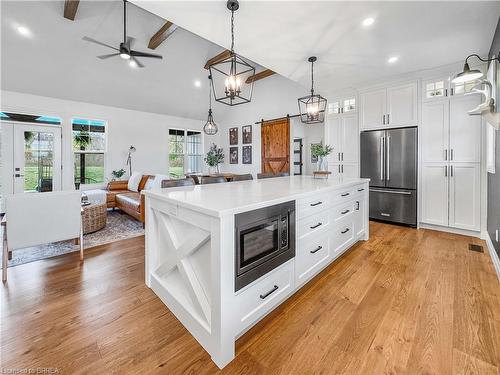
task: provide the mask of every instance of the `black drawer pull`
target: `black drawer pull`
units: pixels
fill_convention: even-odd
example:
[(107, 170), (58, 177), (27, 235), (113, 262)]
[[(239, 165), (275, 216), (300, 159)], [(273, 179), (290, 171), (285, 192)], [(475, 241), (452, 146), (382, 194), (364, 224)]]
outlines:
[(347, 228), (343, 231), (341, 231), (341, 234), (344, 234), (348, 232), (349, 230), (349, 228)]
[(323, 203), (322, 201), (319, 201), (315, 203), (312, 203), (309, 205), (313, 207), (319, 205)]
[(357, 190), (359, 192), (364, 191), (364, 188), (361, 188)]
[(268, 292), (262, 295), (261, 293), (260, 297), (261, 299), (265, 299), (266, 298), (277, 290), (278, 290), (279, 287), (276, 285), (274, 285), (273, 289), (272, 289)]
[(340, 195), (343, 197), (348, 196), (351, 194), (348, 192)]
[(314, 229), (317, 228), (323, 224), (320, 222), (318, 222), (318, 224), (311, 226), (310, 225), (310, 229)]
[(310, 251), (311, 254), (313, 254), (317, 252), (322, 249), (322, 246), (319, 246), (315, 249)]
[(345, 209), (347, 210), (341, 212), (342, 215), (346, 214), (351, 211), (349, 209)]

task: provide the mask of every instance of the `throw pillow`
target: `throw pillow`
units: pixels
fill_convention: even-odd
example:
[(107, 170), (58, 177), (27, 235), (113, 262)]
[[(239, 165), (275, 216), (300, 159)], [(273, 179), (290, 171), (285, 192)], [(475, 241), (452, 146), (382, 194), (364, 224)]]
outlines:
[(153, 188), (156, 189), (161, 189), (161, 184), (163, 180), (169, 180), (170, 178), (168, 175), (158, 174), (154, 176), (156, 177), (155, 178), (153, 184)]
[(134, 171), (129, 179), (128, 184), (128, 190), (136, 192), (138, 192), (139, 185), (142, 178), (142, 174), (138, 172)]

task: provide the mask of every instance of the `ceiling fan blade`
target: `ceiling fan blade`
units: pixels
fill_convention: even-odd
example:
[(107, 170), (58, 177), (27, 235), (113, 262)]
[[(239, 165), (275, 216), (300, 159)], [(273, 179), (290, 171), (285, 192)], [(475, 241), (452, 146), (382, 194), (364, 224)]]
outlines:
[(96, 40), (92, 38), (85, 36), (82, 39), (86, 41), (100, 45), (106, 47), (110, 48), (114, 50), (119, 51), (119, 49), (104, 43)]
[(111, 54), (96, 56), (100, 59), (105, 59), (116, 56), (120, 55), (120, 53), (114, 53), (112, 54)]
[(160, 59), (164, 58), (161, 55), (153, 54), (137, 51), (131, 50), (130, 52), (131, 56), (141, 57), (150, 58), (155, 58)]
[(144, 65), (137, 60), (134, 56), (131, 56), (131, 60), (135, 62), (136, 63), (138, 67), (143, 68), (144, 68)]

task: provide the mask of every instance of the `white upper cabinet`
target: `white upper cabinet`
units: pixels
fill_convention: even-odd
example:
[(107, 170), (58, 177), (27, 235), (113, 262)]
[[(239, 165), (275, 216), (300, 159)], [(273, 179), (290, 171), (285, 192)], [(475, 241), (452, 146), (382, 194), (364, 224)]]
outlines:
[(423, 103), (422, 108), (421, 144), (422, 156), (422, 162), (426, 163), (433, 162), (445, 162), (448, 158), (449, 110), (449, 100), (441, 100), (439, 101)]
[(342, 137), (341, 133), (342, 123), (342, 117), (331, 114), (327, 116), (327, 120), (325, 124), (325, 143), (333, 147), (333, 152), (327, 157), (329, 162), (337, 162), (341, 161), (341, 155), (342, 143), (341, 145)]
[(387, 88), (387, 111), (386, 124), (391, 127), (398, 126), (410, 126), (417, 125), (418, 117), (417, 82), (393, 87)]
[(410, 126), (414, 126), (418, 124), (418, 97), (417, 99), (418, 86), (416, 82), (411, 82), (406, 84), (391, 86), (387, 88), (363, 92), (360, 96), (360, 126), (362, 130)]
[(470, 116), (467, 112), (480, 104), (480, 98), (476, 95), (469, 95), (456, 97), (449, 101), (450, 109), (449, 111), (450, 115), (449, 123), (450, 129), (450, 141), (449, 160), (452, 162), (480, 162), (481, 126), (481, 120), (480, 116)]
[(385, 126), (386, 106), (386, 89), (382, 89), (380, 90), (376, 90), (363, 93), (360, 96), (361, 111), (360, 114), (360, 127), (363, 129), (367, 129), (380, 128), (381, 126)]
[(434, 79), (422, 80), (422, 96), (423, 101), (431, 101), (441, 99), (449, 96), (448, 95), (450, 90), (449, 86), (450, 82), (449, 77), (439, 77)]
[(342, 117), (341, 122), (341, 136), (342, 138), (341, 161), (347, 163), (358, 163), (359, 136), (358, 123), (356, 114), (350, 114)]
[(476, 231), (480, 230), (480, 165), (476, 163), (454, 163), (450, 165), (450, 197), (449, 226), (457, 228)]
[(329, 101), (328, 106), (328, 114), (338, 115), (340, 114), (356, 112), (357, 110), (357, 101), (356, 97), (352, 96), (345, 96), (347, 97), (339, 98)]

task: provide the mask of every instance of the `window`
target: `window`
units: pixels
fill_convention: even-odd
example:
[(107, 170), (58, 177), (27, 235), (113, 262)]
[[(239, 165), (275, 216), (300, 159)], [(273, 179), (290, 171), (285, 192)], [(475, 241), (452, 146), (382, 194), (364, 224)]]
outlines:
[(80, 184), (90, 184), (103, 183), (105, 174), (104, 167), (104, 159), (106, 148), (106, 122), (98, 120), (73, 119), (72, 123), (74, 162), (74, 168), (75, 186), (78, 188)]
[(202, 136), (201, 132), (181, 129), (169, 129), (169, 173), (172, 178), (183, 178), (185, 173), (196, 173), (202, 171), (202, 161), (203, 157)]

